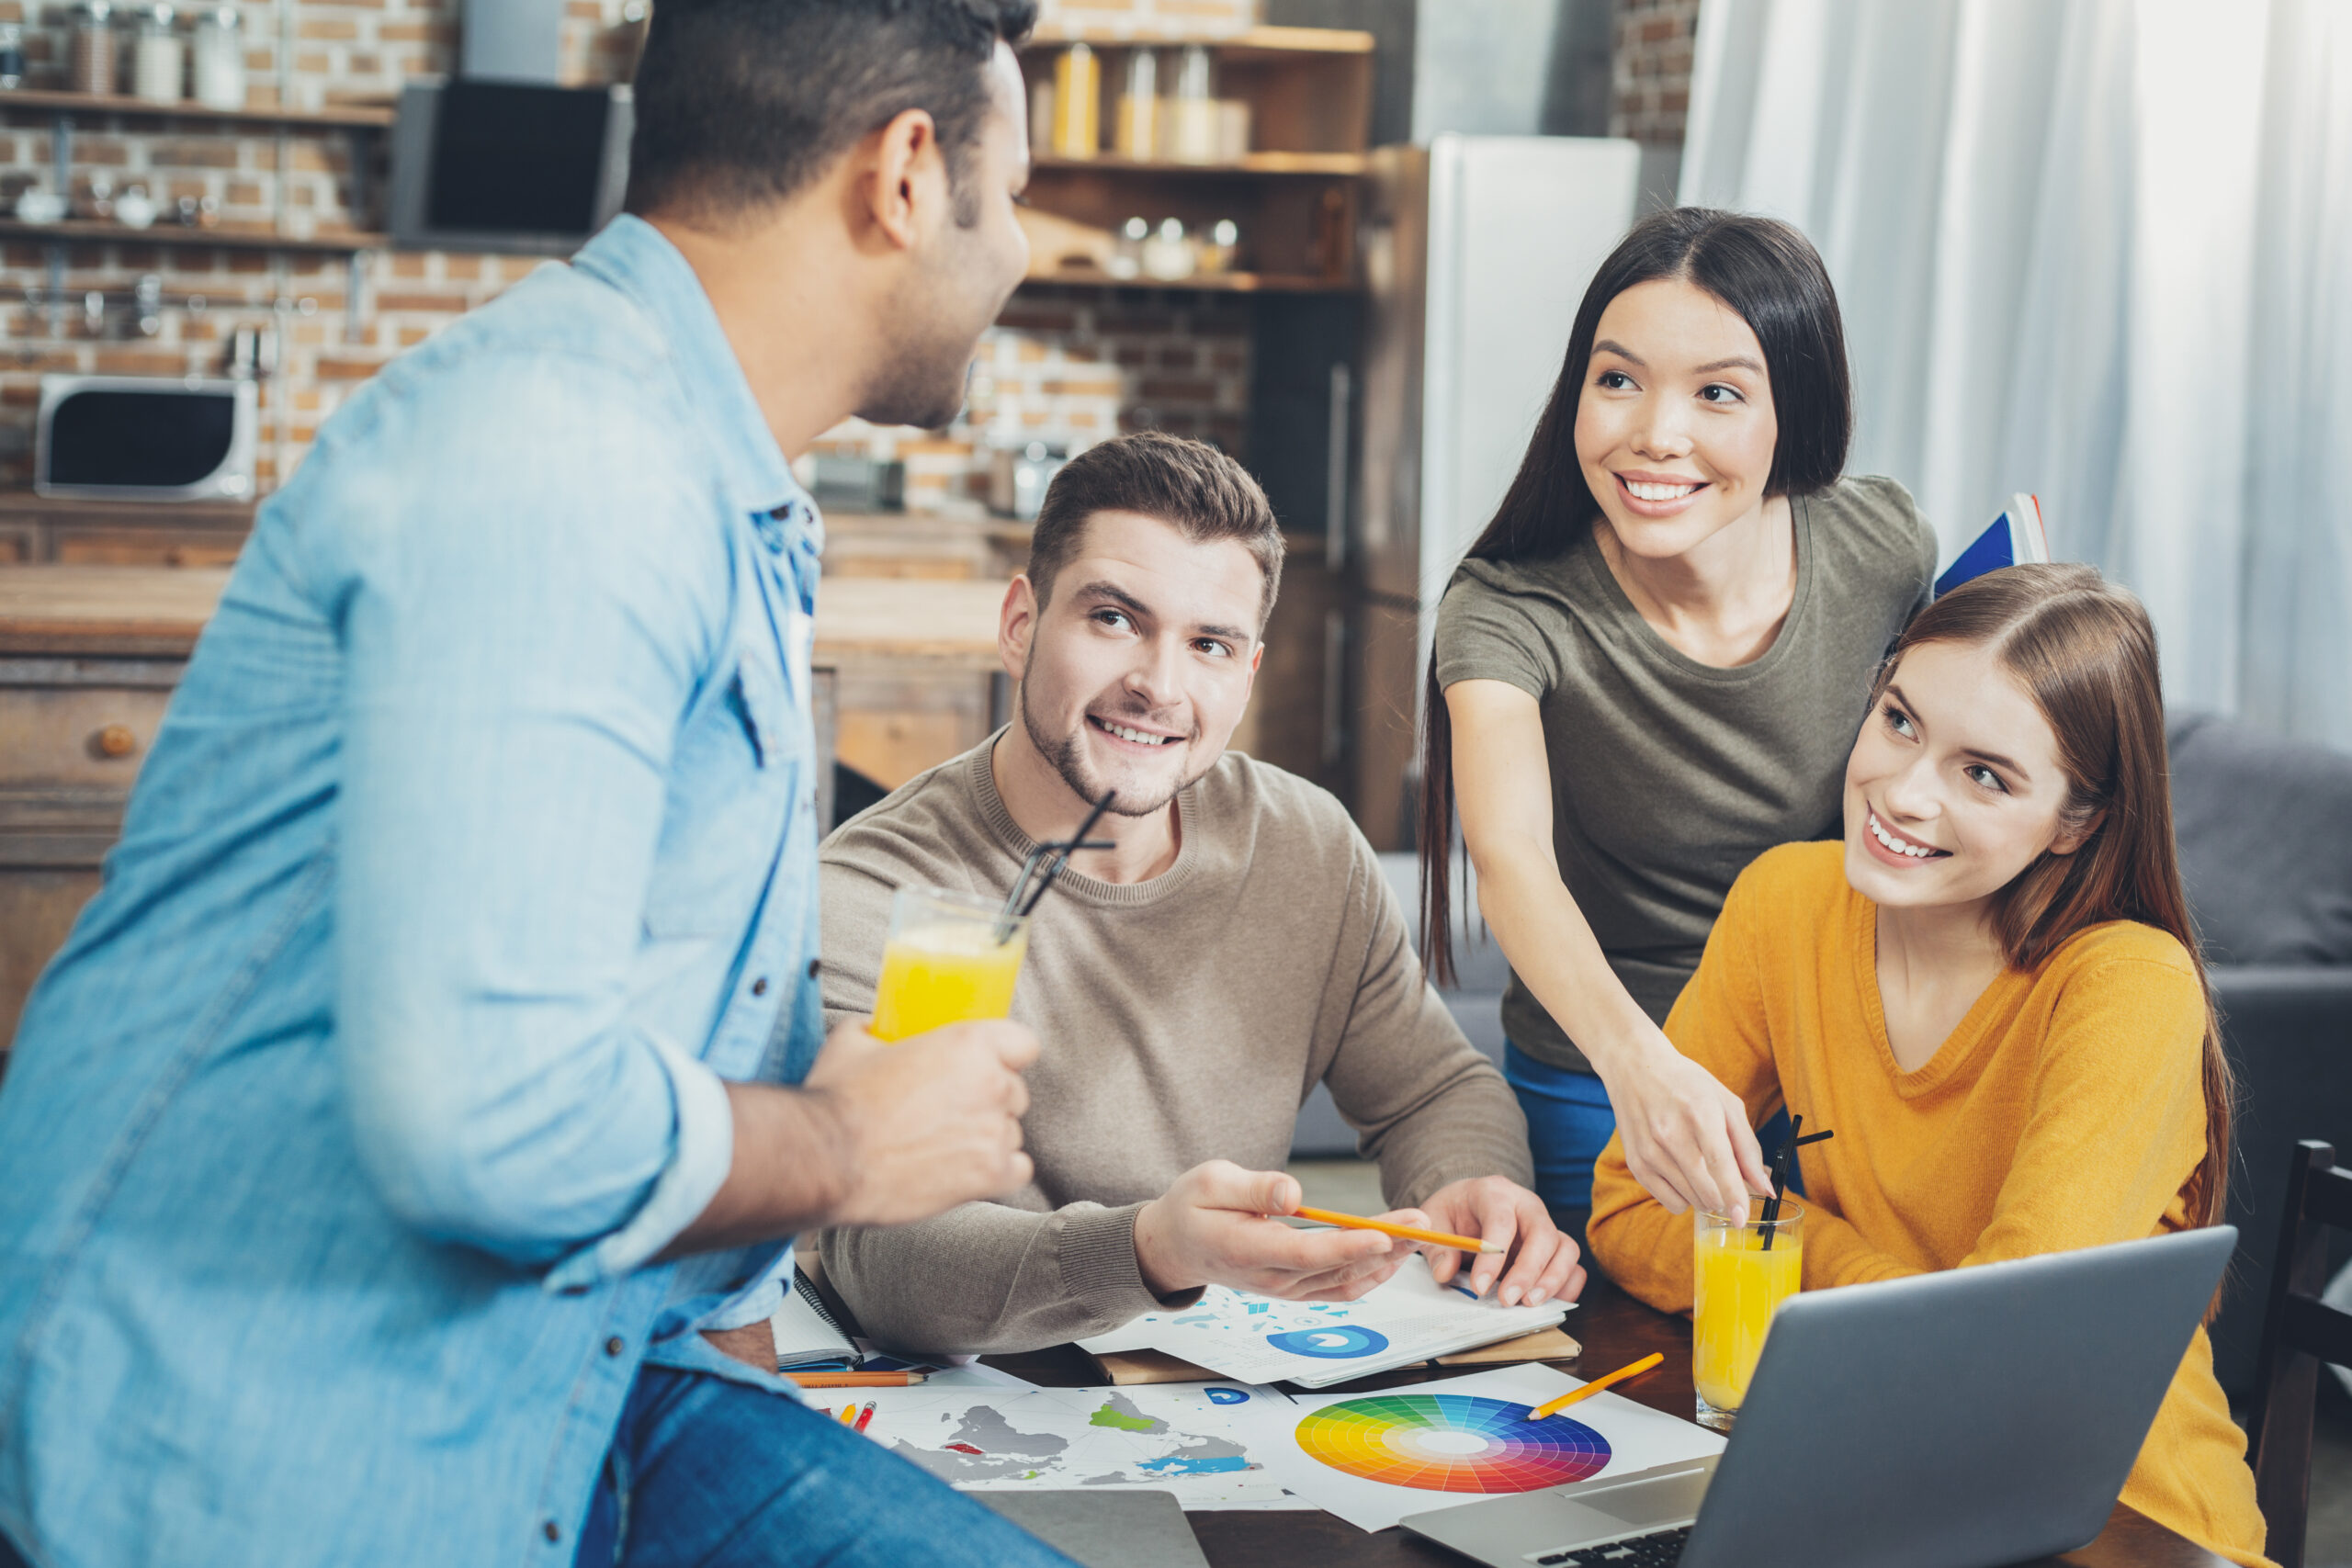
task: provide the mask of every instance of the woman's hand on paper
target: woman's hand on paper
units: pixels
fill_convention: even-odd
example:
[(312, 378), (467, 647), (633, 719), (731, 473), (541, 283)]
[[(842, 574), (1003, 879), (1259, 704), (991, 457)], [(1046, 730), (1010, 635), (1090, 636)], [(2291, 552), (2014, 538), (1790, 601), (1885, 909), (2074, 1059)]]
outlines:
[[(1136, 1213), (1134, 1246), (1145, 1285), (1162, 1299), (1211, 1282), (1282, 1299), (1353, 1301), (1390, 1278), (1414, 1246), (1369, 1230), (1297, 1229), (1268, 1216), (1292, 1213), (1302, 1201), (1298, 1182), (1286, 1173), (1250, 1171), (1225, 1160), (1212, 1160), (1189, 1170)], [(1381, 1216), (1406, 1224), (1424, 1223), (1413, 1215)]]
[[(1587, 1280), (1576, 1243), (1555, 1227), (1539, 1196), (1500, 1176), (1453, 1181), (1423, 1201), (1427, 1220), (1408, 1222), (1449, 1234), (1497, 1243), (1510, 1249), (1505, 1253), (1480, 1253), (1470, 1265), (1466, 1287), (1483, 1299), (1491, 1292), (1504, 1306), (1540, 1305), (1550, 1300), (1576, 1300)], [(1442, 1285), (1453, 1281), (1461, 1270), (1464, 1253), (1450, 1248), (1425, 1245), (1432, 1277)]]

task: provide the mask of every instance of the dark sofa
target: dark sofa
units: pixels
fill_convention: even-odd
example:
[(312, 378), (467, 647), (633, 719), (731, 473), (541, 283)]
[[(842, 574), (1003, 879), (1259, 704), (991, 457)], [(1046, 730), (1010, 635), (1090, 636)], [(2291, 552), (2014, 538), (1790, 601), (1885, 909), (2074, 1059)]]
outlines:
[(2229, 1215), (2242, 1237), (2213, 1332), (2217, 1371), (2225, 1389), (2238, 1396), (2252, 1387), (2264, 1299), (2280, 1221), (2288, 1152), (2299, 1138), (2322, 1138), (2352, 1151), (2352, 757), (2206, 715), (2184, 715), (2168, 725), (2181, 869), (2207, 956), (2228, 1051), (2240, 1080)]

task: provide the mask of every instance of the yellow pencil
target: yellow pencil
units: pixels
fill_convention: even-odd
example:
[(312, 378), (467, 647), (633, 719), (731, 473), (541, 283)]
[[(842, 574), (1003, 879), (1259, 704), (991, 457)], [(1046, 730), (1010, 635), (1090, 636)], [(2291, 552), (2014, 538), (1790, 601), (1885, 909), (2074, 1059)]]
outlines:
[(828, 1371), (824, 1372), (789, 1372), (783, 1375), (799, 1386), (808, 1389), (913, 1386), (924, 1382), (928, 1374), (922, 1371)]
[(1532, 1410), (1529, 1420), (1544, 1419), (1572, 1404), (1599, 1393), (1613, 1384), (1641, 1375), (1663, 1362), (1663, 1353), (1655, 1352), (1641, 1359), (1619, 1369)]
[(1295, 1216), (1324, 1224), (1345, 1228), (1371, 1230), (1394, 1236), (1474, 1253), (1500, 1254), (1509, 1251), (1506, 1246), (1474, 1238), (1302, 1205), (1293, 1212)]

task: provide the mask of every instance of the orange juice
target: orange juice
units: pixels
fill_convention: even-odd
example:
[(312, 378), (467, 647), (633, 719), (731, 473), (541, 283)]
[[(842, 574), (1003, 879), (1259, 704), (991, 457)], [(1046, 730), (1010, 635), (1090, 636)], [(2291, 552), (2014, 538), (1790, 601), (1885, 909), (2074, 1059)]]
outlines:
[(894, 932), (886, 946), (871, 1031), (878, 1039), (894, 1042), (954, 1022), (1007, 1017), (1025, 953), (1027, 932), (1020, 929), (1001, 942), (987, 922), (944, 921), (909, 927)]
[(1730, 1224), (1712, 1216), (1700, 1215), (1696, 1229), (1692, 1365), (1702, 1423), (1711, 1414), (1725, 1416), (1739, 1410), (1779, 1303), (1799, 1291), (1804, 1249), (1795, 1222), (1802, 1212), (1794, 1202), (1783, 1201), (1771, 1247), (1765, 1249), (1762, 1221)]

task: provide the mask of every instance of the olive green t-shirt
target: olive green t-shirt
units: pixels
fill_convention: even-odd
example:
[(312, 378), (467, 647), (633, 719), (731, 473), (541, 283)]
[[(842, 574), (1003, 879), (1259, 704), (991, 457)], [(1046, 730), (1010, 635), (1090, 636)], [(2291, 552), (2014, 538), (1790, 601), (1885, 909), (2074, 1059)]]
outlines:
[[(1811, 496), (1792, 498), (1797, 580), (1787, 620), (1762, 657), (1733, 669), (1704, 665), (1677, 651), (1640, 617), (1586, 531), (1558, 556), (1527, 562), (1465, 561), (1457, 570), (1439, 608), (1434, 653), (1441, 687), (1474, 678), (1504, 681), (1539, 700), (1555, 802), (1554, 835), (1559, 872), (1623, 984), (1660, 1024), (1693, 972), (1731, 883), (1757, 855), (1781, 843), (1838, 833), (1843, 773), (1878, 663), (1930, 593), (1937, 544), (1908, 492), (1892, 479), (1849, 478)], [(1582, 1055), (1514, 973), (1501, 1007), (1506, 1035), (1525, 1053), (1552, 1065), (1589, 1071)]]

